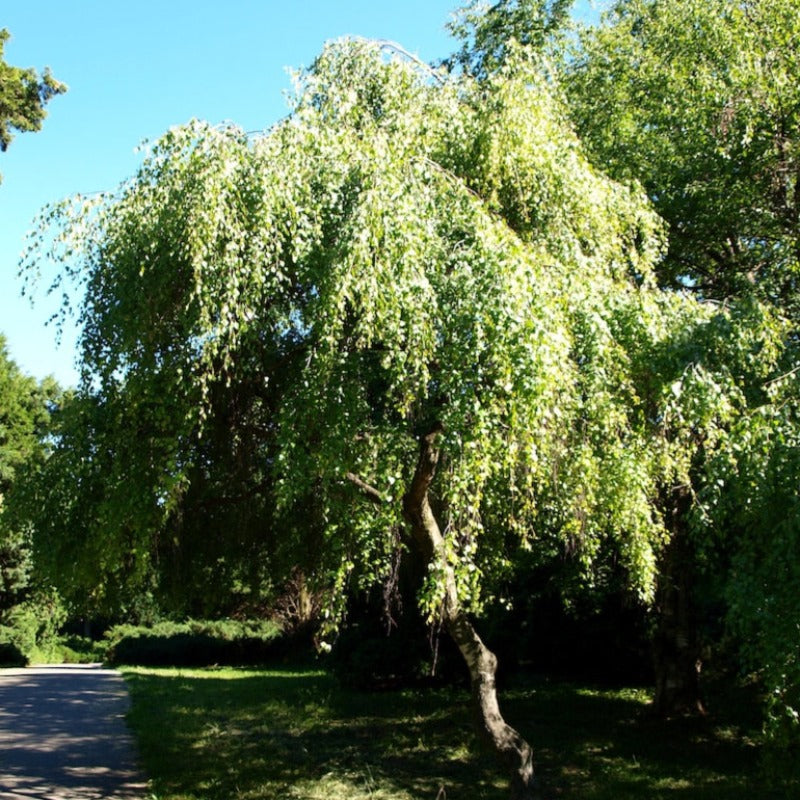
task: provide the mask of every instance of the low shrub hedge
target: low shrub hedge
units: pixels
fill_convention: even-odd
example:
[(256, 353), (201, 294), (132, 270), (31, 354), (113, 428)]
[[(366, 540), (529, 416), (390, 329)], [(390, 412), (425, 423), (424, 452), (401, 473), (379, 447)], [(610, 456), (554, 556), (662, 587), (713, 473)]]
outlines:
[(245, 621), (221, 620), (217, 621), (191, 621), (184, 623), (163, 622), (150, 627), (124, 625), (116, 626), (107, 633), (106, 661), (111, 664), (158, 666), (226, 666), (263, 664), (280, 657), (282, 650), (281, 630), (277, 624), (267, 621)]

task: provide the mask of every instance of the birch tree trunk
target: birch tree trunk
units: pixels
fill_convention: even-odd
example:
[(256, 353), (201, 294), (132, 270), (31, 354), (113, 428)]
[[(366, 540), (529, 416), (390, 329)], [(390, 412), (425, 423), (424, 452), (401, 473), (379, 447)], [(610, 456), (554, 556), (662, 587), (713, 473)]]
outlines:
[(403, 499), (403, 509), (415, 542), (429, 564), (435, 559), (444, 566), (446, 587), (442, 613), (445, 628), (456, 644), (469, 670), (473, 703), (481, 738), (496, 754), (510, 775), (512, 800), (531, 800), (535, 799), (533, 755), (532, 749), (522, 736), (503, 719), (498, 703), (495, 679), (498, 660), (482, 641), (459, 602), (454, 573), (444, 557), (444, 539), (429, 502), (428, 491), (435, 474), (439, 456), (435, 442), (440, 430), (435, 430), (421, 437), (419, 460), (408, 491)]

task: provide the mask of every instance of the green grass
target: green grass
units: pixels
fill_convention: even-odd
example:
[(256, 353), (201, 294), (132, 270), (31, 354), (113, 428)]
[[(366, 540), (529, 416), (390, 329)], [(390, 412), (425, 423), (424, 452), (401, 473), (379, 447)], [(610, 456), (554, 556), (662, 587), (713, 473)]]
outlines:
[[(368, 693), (342, 690), (328, 674), (318, 671), (210, 669), (196, 670), (133, 668), (124, 670), (134, 699), (129, 719), (138, 738), (142, 758), (157, 800), (324, 800), (506, 800), (505, 782), (490, 756), (478, 750), (473, 741), (467, 692), (454, 689)], [(566, 684), (534, 681), (501, 694), (507, 717), (534, 745), (545, 797), (590, 800), (751, 800), (789, 796), (767, 788), (760, 777), (757, 727), (748, 698), (736, 694), (718, 699), (724, 710), (707, 718), (661, 722), (647, 717), (647, 693), (640, 690), (597, 690)]]

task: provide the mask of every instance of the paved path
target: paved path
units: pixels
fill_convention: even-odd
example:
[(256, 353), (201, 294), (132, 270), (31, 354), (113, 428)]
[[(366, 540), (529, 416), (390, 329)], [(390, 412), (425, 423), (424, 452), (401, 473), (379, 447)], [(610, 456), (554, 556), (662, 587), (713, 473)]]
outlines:
[(146, 783), (137, 766), (132, 739), (125, 724), (124, 716), (128, 708), (128, 696), (124, 682), (119, 673), (94, 666), (64, 666), (0, 670), (0, 799), (8, 800), (142, 800), (146, 795)]

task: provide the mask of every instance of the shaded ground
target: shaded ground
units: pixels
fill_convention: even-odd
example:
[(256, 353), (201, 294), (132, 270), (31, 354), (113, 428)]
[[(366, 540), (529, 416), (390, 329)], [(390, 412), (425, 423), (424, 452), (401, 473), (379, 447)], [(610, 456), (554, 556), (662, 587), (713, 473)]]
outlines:
[(145, 796), (146, 783), (139, 770), (134, 753), (134, 745), (124, 720), (129, 704), (126, 686), (117, 671), (82, 665), (8, 670), (0, 670), (0, 796), (5, 800), (137, 800)]
[[(130, 723), (138, 735), (143, 759), (159, 800), (507, 800), (506, 780), (490, 756), (475, 749), (467, 691), (454, 688), (366, 693), (343, 689), (326, 672), (294, 670), (176, 669), (139, 668), (125, 670), (134, 703)], [(600, 689), (533, 678), (500, 692), (507, 719), (528, 737), (535, 749), (545, 800), (779, 800), (800, 797), (800, 786), (768, 787), (760, 771), (759, 717), (750, 692), (737, 690), (708, 700), (712, 713), (706, 718), (684, 718), (663, 722), (649, 716), (649, 692), (639, 689)]]

